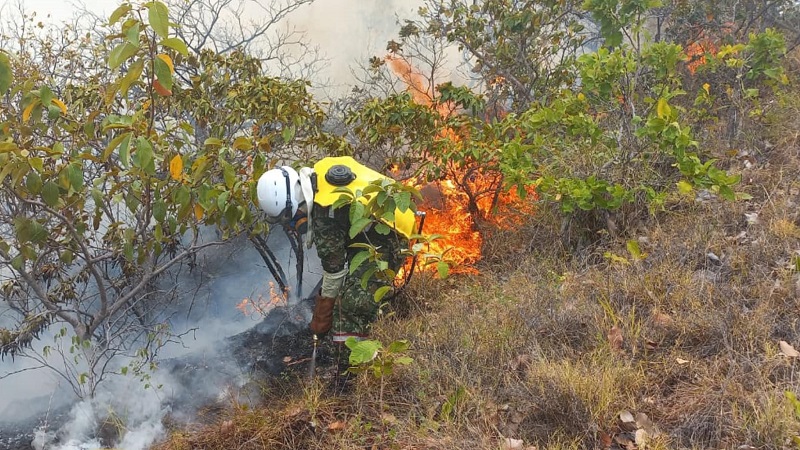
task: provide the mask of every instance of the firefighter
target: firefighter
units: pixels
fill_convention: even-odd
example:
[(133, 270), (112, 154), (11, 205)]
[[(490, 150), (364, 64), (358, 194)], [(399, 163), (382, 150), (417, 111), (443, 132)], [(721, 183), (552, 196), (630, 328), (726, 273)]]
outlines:
[(339, 187), (347, 187), (352, 192), (365, 187), (372, 181), (389, 178), (347, 157), (328, 157), (319, 161), (311, 168), (305, 167), (297, 171), (285, 165), (265, 172), (258, 180), (257, 195), (260, 208), (266, 213), (268, 222), (289, 227), (306, 236), (307, 245), (315, 244), (323, 269), (321, 289), (315, 295), (315, 304), (309, 329), (320, 338), (332, 329), (332, 342), (342, 343), (350, 337), (362, 339), (367, 337), (371, 323), (375, 320), (380, 306), (374, 299), (374, 291), (388, 283), (372, 276), (364, 289), (361, 280), (370, 265), (362, 263), (353, 274), (349, 274), (348, 264), (361, 249), (350, 247), (355, 243), (367, 243), (377, 248), (391, 268), (396, 272), (403, 263), (401, 252), (406, 247), (415, 227), (415, 216), (410, 209), (404, 212), (396, 211), (394, 221), (386, 223), (392, 231), (387, 236), (378, 233), (370, 226), (353, 238), (349, 237), (349, 208), (332, 208), (333, 203), (343, 194), (333, 191)]

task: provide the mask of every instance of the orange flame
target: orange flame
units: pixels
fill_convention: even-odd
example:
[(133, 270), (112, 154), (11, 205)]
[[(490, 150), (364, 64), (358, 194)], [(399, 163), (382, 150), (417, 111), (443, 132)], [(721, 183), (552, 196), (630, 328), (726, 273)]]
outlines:
[[(478, 273), (474, 266), (480, 259), (483, 240), (476, 221), (483, 220), (502, 227), (511, 226), (522, 221), (523, 214), (512, 215), (511, 211), (518, 210), (523, 203), (516, 194), (499, 192), (497, 174), (487, 174), (476, 170), (467, 174), (460, 170), (448, 166), (448, 175), (445, 179), (426, 184), (422, 179), (410, 179), (406, 183), (419, 189), (425, 200), (418, 206), (427, 213), (423, 232), (428, 235), (437, 234), (444, 237), (431, 243), (426, 252), (433, 254), (444, 254), (444, 259), (452, 264), (451, 273)], [(434, 108), (445, 119), (454, 111), (453, 105), (437, 103), (429, 82), (404, 59), (396, 55), (388, 55), (385, 59), (389, 68), (407, 85), (414, 102)], [(456, 131), (447, 126), (438, 131), (437, 139), (449, 140), (451, 145), (462, 145), (462, 139)], [(435, 265), (426, 266), (424, 261), (419, 261), (421, 268), (435, 271)], [(472, 202), (467, 192), (471, 192), (473, 196)], [(525, 214), (532, 213), (529, 207)], [(449, 166), (445, 161), (443, 165)]]
[[(424, 75), (415, 70), (409, 62), (404, 58), (397, 55), (391, 54), (384, 57), (388, 67), (406, 84), (407, 89), (415, 103), (426, 106), (433, 107), (435, 98), (433, 82), (426, 79)], [(447, 117), (452, 113), (451, 104), (437, 104), (436, 108), (439, 114), (443, 117)]]
[(246, 316), (260, 315), (264, 316), (272, 309), (277, 306), (286, 303), (288, 299), (288, 292), (281, 291), (276, 288), (273, 282), (269, 282), (269, 298), (265, 298), (263, 294), (259, 294), (257, 298), (252, 299), (247, 297), (242, 300), (236, 307), (239, 310)]

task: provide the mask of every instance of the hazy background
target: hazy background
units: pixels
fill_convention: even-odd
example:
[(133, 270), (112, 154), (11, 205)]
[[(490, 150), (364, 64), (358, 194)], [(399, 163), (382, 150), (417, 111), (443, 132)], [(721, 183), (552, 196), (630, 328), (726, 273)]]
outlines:
[[(306, 32), (307, 40), (312, 46), (318, 46), (322, 54), (328, 61), (321, 65), (318, 79), (322, 82), (328, 81), (335, 92), (345, 89), (352, 83), (350, 67), (358, 61), (364, 62), (371, 56), (384, 54), (387, 42), (397, 36), (397, 19), (414, 17), (423, 0), (317, 0), (312, 4), (302, 6), (289, 17), (282, 26)], [(67, 1), (51, 0), (20, 0), (27, 11), (36, 11), (39, 19), (53, 24), (71, 18), (82, 6), (106, 18), (120, 2), (104, 0)], [(7, 8), (15, 8), (19, 0), (0, 0), (0, 20), (8, 12)]]

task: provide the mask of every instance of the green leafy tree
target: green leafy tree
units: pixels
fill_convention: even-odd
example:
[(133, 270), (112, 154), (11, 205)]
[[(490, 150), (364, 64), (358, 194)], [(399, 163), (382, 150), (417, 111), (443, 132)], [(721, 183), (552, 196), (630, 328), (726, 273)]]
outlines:
[(420, 10), (419, 29), (423, 32), (441, 38), (455, 45), (468, 56), (472, 72), (479, 75), (491, 103), (513, 111), (522, 111), (535, 101), (548, 99), (560, 89), (574, 83), (574, 75), (566, 69), (590, 37), (585, 31), (587, 21), (582, 18), (581, 2), (576, 0), (540, 0), (532, 1), (510, 0), (452, 1), (428, 0)]
[[(80, 371), (67, 375), (80, 395), (91, 395), (119, 354), (153, 362), (156, 350), (170, 337), (170, 331), (158, 325), (159, 312), (175, 293), (159, 284), (159, 276), (192, 263), (197, 254), (241, 234), (256, 234), (266, 231), (253, 210), (254, 180), (273, 161), (264, 155), (298, 145), (311, 146), (313, 140), (326, 141), (317, 128), (323, 117), (302, 82), (286, 82), (264, 76), (258, 61), (237, 53), (224, 56), (190, 53), (185, 43), (175, 35), (166, 5), (157, 1), (141, 5), (123, 4), (108, 19), (113, 31), (101, 40), (77, 39), (69, 50), (50, 59), (37, 59), (35, 45), (0, 53), (0, 198), (0, 261), (2, 273), (0, 296), (18, 316), (16, 326), (0, 330), (0, 356), (30, 353), (30, 342), (55, 323), (67, 324), (78, 345), (53, 347), (73, 353)], [(185, 65), (188, 83), (175, 75), (177, 64)], [(76, 67), (69, 75), (49, 69), (53, 67)], [(218, 234), (202, 232), (208, 225), (218, 229)]]

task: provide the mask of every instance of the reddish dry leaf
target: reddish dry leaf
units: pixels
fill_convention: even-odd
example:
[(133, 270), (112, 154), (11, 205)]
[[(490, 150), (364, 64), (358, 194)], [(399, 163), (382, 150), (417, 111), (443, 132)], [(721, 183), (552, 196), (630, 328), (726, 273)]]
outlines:
[(612, 327), (607, 336), (612, 350), (617, 351), (617, 352), (622, 351), (623, 340), (623, 336), (621, 330), (616, 325)]
[(653, 316), (653, 323), (658, 327), (663, 328), (667, 328), (671, 326), (674, 320), (668, 315), (660, 312), (656, 312)]
[(336, 421), (328, 425), (327, 430), (330, 432), (335, 432), (340, 431), (346, 428), (346, 422), (344, 421)]
[(645, 345), (648, 350), (654, 350), (658, 347), (658, 343), (652, 340), (648, 339), (645, 340)]
[(519, 369), (524, 369), (530, 366), (532, 359), (530, 355), (524, 354), (523, 355), (519, 355), (509, 362), (509, 366), (512, 371), (516, 371)]
[(610, 435), (604, 432), (600, 432), (600, 444), (602, 449), (609, 449), (612, 444), (612, 439)]

